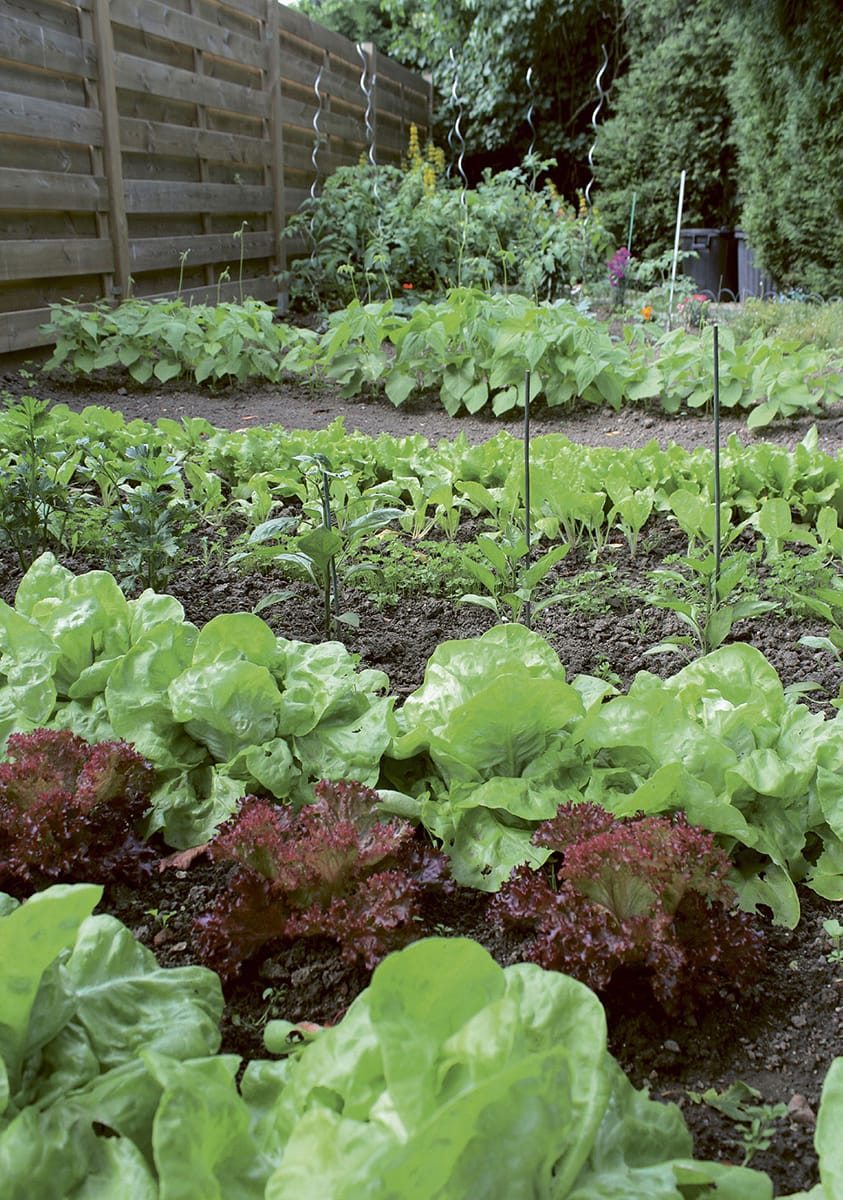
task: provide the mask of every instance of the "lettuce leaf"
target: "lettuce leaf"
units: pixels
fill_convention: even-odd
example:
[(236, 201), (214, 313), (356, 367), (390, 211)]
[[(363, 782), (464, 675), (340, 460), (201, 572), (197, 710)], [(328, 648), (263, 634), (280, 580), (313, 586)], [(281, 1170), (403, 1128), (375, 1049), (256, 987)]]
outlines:
[[(384, 960), (340, 1024), (323, 1032), (274, 1075), (261, 1064), (247, 1069), (243, 1093), (260, 1099), (262, 1127), (272, 1127), (280, 1143), (280, 1162), (267, 1183), (266, 1200), (289, 1200), (311, 1194), (323, 1200), (387, 1200), (394, 1196), (423, 1200), (509, 1197), (554, 1200), (653, 1196), (669, 1200), (688, 1200), (711, 1180), (724, 1185), (723, 1195), (769, 1200), (773, 1193), (768, 1178), (752, 1171), (692, 1161), (690, 1136), (676, 1106), (660, 1104), (634, 1090), (606, 1049), (605, 1016), (594, 994), (570, 978), (524, 963), (502, 970), (481, 947), (466, 939), (430, 939), (416, 943)], [(271, 1022), (266, 1031), (267, 1045), (275, 1045), (276, 1031)], [(288, 1026), (276, 1032), (282, 1042)]]

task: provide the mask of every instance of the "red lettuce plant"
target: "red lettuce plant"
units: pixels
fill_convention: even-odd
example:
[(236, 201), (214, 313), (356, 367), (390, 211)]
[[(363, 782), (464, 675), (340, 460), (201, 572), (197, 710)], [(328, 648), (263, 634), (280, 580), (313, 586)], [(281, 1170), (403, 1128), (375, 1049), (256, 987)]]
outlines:
[(345, 962), (361, 961), (372, 969), (384, 955), (421, 935), (419, 902), (426, 889), (452, 889), (445, 856), (417, 840), (413, 826), (404, 820), (380, 821), (376, 810), (378, 794), (360, 783), (323, 781), (315, 786), (316, 801), (298, 811), (248, 796), (235, 816), (221, 827), (207, 851), (214, 862), (235, 862), (236, 868), (212, 910), (197, 919), (197, 947), (203, 960), (225, 979), (235, 976), (240, 966), (270, 940), (320, 936), (339, 941)]
[(70, 731), (40, 729), (28, 734), (11, 734), (8, 740), (8, 760), (0, 765), (0, 845), (5, 849), (0, 857), (0, 887), (38, 886), (55, 881), (109, 882), (117, 875), (133, 877), (150, 869), (155, 854), (134, 831), (146, 809), (154, 778), (153, 768), (124, 741), (107, 741), (92, 745)]
[(525, 957), (545, 967), (569, 973), (600, 992), (620, 967), (642, 968), (648, 975), (653, 994), (666, 1009), (690, 1008), (704, 998), (755, 979), (763, 963), (762, 938), (749, 914), (737, 911), (735, 892), (727, 880), (731, 862), (707, 831), (689, 825), (684, 816), (615, 818), (598, 806), (587, 803), (561, 806), (556, 817), (539, 825), (533, 837), (534, 843), (554, 851), (541, 872), (520, 866), (490, 903), (491, 915), (527, 936)]

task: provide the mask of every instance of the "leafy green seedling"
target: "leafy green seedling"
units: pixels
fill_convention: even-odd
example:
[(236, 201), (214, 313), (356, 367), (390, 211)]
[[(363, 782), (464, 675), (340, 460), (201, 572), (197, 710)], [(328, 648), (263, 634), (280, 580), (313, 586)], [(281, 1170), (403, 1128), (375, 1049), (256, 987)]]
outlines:
[(533, 602), (534, 593), (554, 566), (567, 554), (570, 548), (567, 544), (554, 547), (532, 564), (528, 564), (526, 536), (512, 524), (498, 539), (480, 534), (476, 543), (486, 562), (466, 559), (466, 567), (485, 589), (486, 594), (467, 593), (460, 598), (460, 603), (469, 603), (492, 610), (499, 621), (519, 622), (529, 605), (533, 617), (552, 604), (561, 603), (562, 596), (549, 596), (537, 603)]
[(701, 1093), (688, 1092), (690, 1099), (695, 1103), (704, 1103), (727, 1116), (740, 1126), (740, 1144), (743, 1149), (742, 1166), (747, 1166), (756, 1154), (769, 1148), (774, 1135), (776, 1122), (787, 1115), (787, 1106), (781, 1102), (774, 1104), (759, 1104), (752, 1102), (762, 1098), (762, 1094), (756, 1089), (738, 1079), (720, 1094), (712, 1087)]
[(174, 911), (165, 911), (154, 907), (143, 911), (144, 914), (152, 917), (160, 923), (164, 929), (171, 919), (176, 915)]
[(841, 939), (843, 939), (843, 925), (836, 919), (827, 919), (823, 921), (823, 928), (833, 942), (833, 949), (825, 956), (830, 963), (837, 964), (843, 962), (843, 948), (841, 948)]
[(702, 656), (721, 646), (729, 635), (735, 621), (761, 615), (776, 607), (775, 602), (759, 599), (751, 594), (750, 568), (754, 563), (754, 556), (745, 551), (737, 551), (721, 562), (718, 575), (715, 554), (693, 550), (677, 560), (677, 566), (685, 569), (659, 568), (649, 573), (649, 579), (654, 588), (646, 597), (651, 606), (674, 612), (678, 620), (690, 630), (690, 634), (667, 638), (647, 650), (648, 654), (689, 650)]
[[(358, 614), (342, 610), (342, 586), (362, 574), (378, 574), (379, 568), (372, 562), (358, 562), (346, 565), (347, 560), (358, 554), (368, 541), (405, 513), (403, 508), (384, 507), (372, 509), (339, 525), (332, 507), (330, 492), (330, 480), (344, 476), (346, 472), (335, 472), (326, 456), (317, 454), (296, 457), (307, 469), (315, 469), (320, 478), (322, 523), (299, 534), (292, 539), (293, 549), (287, 549), (289, 541), (267, 546), (286, 526), (289, 518), (283, 517), (272, 519), (257, 527), (249, 537), (246, 551), (233, 555), (229, 562), (249, 560), (280, 565), (285, 564), (299, 570), (319, 588), (323, 598), (325, 639), (331, 638), (337, 623), (355, 627), (359, 625)], [(288, 588), (264, 597), (253, 610), (256, 614), (276, 603), (289, 599), (292, 594)]]

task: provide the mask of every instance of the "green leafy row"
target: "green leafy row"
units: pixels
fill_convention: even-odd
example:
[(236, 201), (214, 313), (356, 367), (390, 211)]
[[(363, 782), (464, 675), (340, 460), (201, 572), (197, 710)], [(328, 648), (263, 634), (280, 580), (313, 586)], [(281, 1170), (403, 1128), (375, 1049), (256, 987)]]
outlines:
[[(252, 1061), (237, 1085), (238, 1057), (218, 1054), (222, 995), (217, 975), (199, 966), (164, 970), (115, 918), (91, 915), (102, 889), (86, 885), (50, 887), (21, 905), (0, 894), (0, 1175), (7, 1200), (89, 1200), (120, 1195), (139, 1200), (294, 1200), (310, 1194), (325, 1200), (460, 1200), (464, 1197), (532, 1196), (547, 1200), (637, 1199), (684, 1200), (712, 1191), (726, 1200), (772, 1200), (770, 1178), (748, 1168), (696, 1160), (680, 1110), (635, 1090), (607, 1049), (603, 1008), (590, 990), (568, 977), (526, 963), (501, 969), (479, 945), (466, 939), (425, 939), (387, 958), (338, 1025), (321, 1031), (272, 1021), (265, 1032), (267, 1050), (281, 1058)], [(822, 1178), (809, 1200), (829, 1200), (838, 1195), (843, 1168), (837, 1131), (843, 1103), (843, 1060), (836, 1059), (825, 1081), (815, 1137)]]
[[(302, 465), (321, 456), (335, 466), (330, 482), (332, 509), (338, 513), (353, 503), (357, 514), (387, 504), (406, 507), (399, 526), (413, 537), (423, 528), (436, 528), (453, 537), (462, 515), (491, 514), (503, 525), (523, 506), (523, 442), (504, 432), (474, 447), (461, 435), (432, 447), (422, 435), (373, 437), (346, 432), (340, 419), (322, 431), (288, 431), (276, 426), (234, 432), (215, 428), (202, 418), (160, 419), (154, 427), (92, 405), (81, 413), (27, 398), (0, 414), (0, 493), (3, 497), (0, 531), (13, 541), (26, 536), (42, 550), (70, 541), (86, 513), (100, 506), (121, 519), (95, 523), (99, 539), (113, 525), (133, 526), (158, 548), (177, 519), (219, 523), (231, 509), (253, 530), (292, 498), (317, 514), (322, 503), (319, 482)], [(611, 525), (640, 527), (652, 512), (674, 515), (690, 537), (698, 536), (710, 514), (713, 491), (713, 454), (703, 447), (691, 453), (673, 444), (663, 450), (654, 442), (638, 450), (577, 446), (561, 435), (543, 435), (531, 441), (532, 501), (535, 528), (549, 538), (604, 540)], [(816, 429), (793, 451), (767, 443), (745, 446), (733, 435), (722, 450), (720, 464), (721, 500), (727, 522), (753, 517), (763, 535), (775, 523), (777, 541), (833, 541), (835, 518), (843, 517), (843, 461), (818, 451)], [(768, 501), (786, 502), (791, 515), (789, 524), (780, 512), (773, 524), (757, 516)], [(646, 502), (641, 518), (632, 514)]]
[[(619, 408), (624, 403), (658, 399), (667, 412), (711, 406), (713, 361), (711, 328), (698, 337), (677, 329), (650, 341), (639, 326), (628, 327), (621, 342), (610, 337), (608, 325), (592, 319), (569, 303), (537, 303), (517, 294), (492, 294), (479, 289), (455, 287), (439, 302), (419, 302), (408, 317), (397, 313), (392, 300), (365, 304), (355, 301), (332, 316), (324, 334), (275, 324), (270, 307), (256, 303), (188, 307), (181, 301), (128, 301), (115, 310), (102, 304), (86, 311), (72, 305), (53, 305), (51, 321), (45, 328), (57, 341), (47, 369), (62, 367), (82, 374), (121, 365), (139, 382), (189, 375), (197, 381), (260, 378), (277, 381), (286, 373), (339, 382), (344, 397), (357, 395), (368, 385), (379, 384), (396, 406), (417, 389), (435, 390), (449, 415), (490, 407), (497, 416), (524, 405), (526, 370), (532, 372), (532, 394), (554, 408), (579, 400)], [(839, 354), (755, 334), (740, 344), (726, 328), (720, 339), (720, 403), (726, 409), (750, 410), (750, 429), (796, 413), (817, 413), (843, 396), (843, 366)]]

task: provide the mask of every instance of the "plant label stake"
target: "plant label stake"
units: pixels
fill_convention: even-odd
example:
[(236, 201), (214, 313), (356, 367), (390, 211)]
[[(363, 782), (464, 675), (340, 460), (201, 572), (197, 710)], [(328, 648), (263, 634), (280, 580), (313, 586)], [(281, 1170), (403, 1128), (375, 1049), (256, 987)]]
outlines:
[[(531, 557), (531, 523), (530, 500), (530, 396), (531, 374), (529, 368), (525, 373), (524, 418), (524, 490), (525, 512), (526, 566), (529, 571)], [(524, 622), (527, 628), (531, 629), (532, 604), (528, 596), (524, 606)]]

